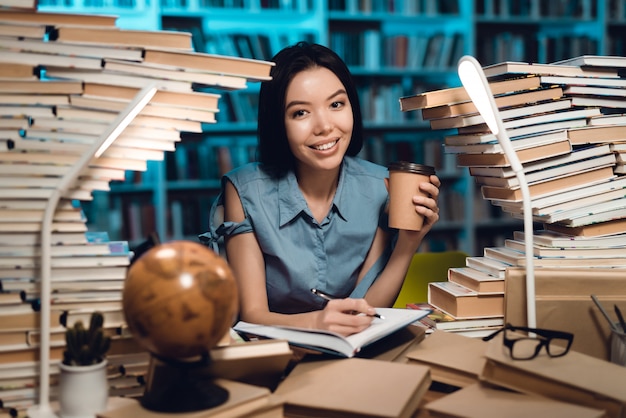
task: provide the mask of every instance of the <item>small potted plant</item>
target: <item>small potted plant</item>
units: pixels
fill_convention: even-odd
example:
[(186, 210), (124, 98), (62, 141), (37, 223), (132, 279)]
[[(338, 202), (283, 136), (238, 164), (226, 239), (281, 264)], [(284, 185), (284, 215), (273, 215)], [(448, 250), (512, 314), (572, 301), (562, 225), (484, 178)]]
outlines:
[(104, 316), (99, 312), (91, 313), (89, 328), (85, 327), (82, 321), (78, 321), (66, 330), (66, 346), (60, 368), (60, 390), (59, 395), (60, 411), (62, 416), (92, 416), (105, 409), (108, 397), (107, 365), (106, 356), (111, 344), (111, 338), (104, 333)]

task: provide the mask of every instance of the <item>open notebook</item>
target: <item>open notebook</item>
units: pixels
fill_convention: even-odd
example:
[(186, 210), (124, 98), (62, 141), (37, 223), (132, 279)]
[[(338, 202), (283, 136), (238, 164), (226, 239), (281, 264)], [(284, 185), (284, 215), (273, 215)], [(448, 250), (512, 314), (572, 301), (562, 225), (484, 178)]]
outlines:
[(386, 308), (377, 308), (377, 313), (381, 315), (384, 319), (375, 318), (370, 326), (361, 332), (347, 337), (329, 331), (308, 329), (284, 326), (269, 326), (249, 323), (240, 321), (234, 326), (234, 330), (240, 333), (261, 337), (286, 340), (293, 345), (346, 357), (353, 357), (364, 347), (428, 315), (429, 311), (421, 310)]

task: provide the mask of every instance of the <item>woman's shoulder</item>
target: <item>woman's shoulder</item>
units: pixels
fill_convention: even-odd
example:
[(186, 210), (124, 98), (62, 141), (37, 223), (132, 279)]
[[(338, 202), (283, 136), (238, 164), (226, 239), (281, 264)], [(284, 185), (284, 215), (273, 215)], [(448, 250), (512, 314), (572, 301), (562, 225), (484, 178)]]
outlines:
[(358, 157), (346, 157), (345, 159), (347, 171), (352, 175), (357, 175), (371, 177), (378, 179), (388, 177), (388, 171), (387, 167), (386, 167)]
[(240, 184), (258, 180), (262, 181), (266, 181), (271, 177), (263, 170), (258, 162), (252, 162), (240, 166), (233, 169), (223, 176), (228, 179), (232, 182)]

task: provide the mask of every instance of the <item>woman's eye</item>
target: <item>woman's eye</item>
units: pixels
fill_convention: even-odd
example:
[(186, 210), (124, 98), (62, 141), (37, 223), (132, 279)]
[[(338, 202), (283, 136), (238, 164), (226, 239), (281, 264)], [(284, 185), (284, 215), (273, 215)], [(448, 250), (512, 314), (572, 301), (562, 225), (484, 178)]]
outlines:
[(340, 108), (344, 106), (344, 102), (338, 101), (336, 101), (331, 104), (332, 109), (333, 108)]
[(298, 110), (292, 113), (292, 115), (293, 118), (296, 118), (304, 116), (306, 113), (306, 111), (304, 110)]

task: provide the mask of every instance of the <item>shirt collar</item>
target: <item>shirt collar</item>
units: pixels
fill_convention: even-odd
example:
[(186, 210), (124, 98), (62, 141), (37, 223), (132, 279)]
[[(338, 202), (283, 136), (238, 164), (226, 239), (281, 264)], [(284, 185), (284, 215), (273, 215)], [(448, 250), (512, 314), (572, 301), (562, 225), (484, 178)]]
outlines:
[[(291, 221), (302, 213), (306, 213), (309, 217), (311, 215), (306, 202), (298, 186), (296, 177), (294, 171), (289, 171), (286, 175), (278, 180), (279, 204), (279, 226), (283, 226)], [(341, 218), (346, 220), (340, 209), (342, 206), (343, 197), (342, 199), (345, 181), (345, 158), (340, 171), (338, 186), (337, 190), (333, 199), (333, 206), (330, 211), (336, 211)]]

